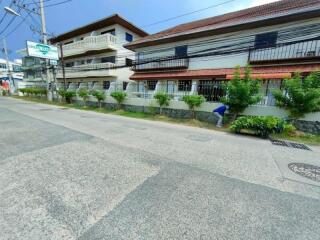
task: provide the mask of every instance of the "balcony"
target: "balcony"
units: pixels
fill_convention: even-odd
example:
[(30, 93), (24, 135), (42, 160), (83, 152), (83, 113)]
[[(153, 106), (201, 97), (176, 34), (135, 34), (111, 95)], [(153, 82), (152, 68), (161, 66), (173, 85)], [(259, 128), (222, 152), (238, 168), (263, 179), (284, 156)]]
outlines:
[(93, 36), (85, 37), (83, 40), (68, 44), (63, 46), (63, 51), (64, 57), (68, 57), (71, 56), (84, 54), (91, 51), (96, 51), (109, 50), (113, 51), (117, 49), (116, 46), (117, 38), (111, 34), (106, 34), (98, 36)]
[[(110, 63), (95, 63), (97, 64), (92, 64), (82, 65), (71, 67), (66, 67), (65, 70), (65, 74), (66, 78), (77, 78), (96, 77), (103, 77), (116, 76), (116, 72), (115, 74), (116, 69), (114, 69), (115, 65), (116, 64)], [(57, 78), (63, 78), (62, 70), (60, 70), (57, 74)]]
[(249, 60), (250, 64), (255, 64), (276, 63), (287, 62), (316, 61), (320, 61), (320, 40), (313, 40), (311, 41), (305, 41), (296, 43), (286, 44), (286, 43), (275, 45), (277, 46), (272, 47), (257, 49), (251, 49), (249, 53)]
[(171, 70), (188, 69), (189, 65), (189, 60), (188, 58), (184, 59), (185, 58), (179, 59), (161, 59), (157, 58), (159, 59), (145, 59), (138, 61), (134, 61), (133, 64), (132, 70), (137, 72), (142, 71), (158, 71)]

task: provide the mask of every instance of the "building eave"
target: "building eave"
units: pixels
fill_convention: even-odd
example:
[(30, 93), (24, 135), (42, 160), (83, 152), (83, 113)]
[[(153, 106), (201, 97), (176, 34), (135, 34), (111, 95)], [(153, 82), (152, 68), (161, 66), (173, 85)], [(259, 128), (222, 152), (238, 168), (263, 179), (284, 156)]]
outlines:
[(113, 14), (115, 15), (112, 15), (94, 22), (74, 29), (58, 35), (58, 36), (54, 37), (48, 40), (52, 44), (53, 44), (84, 34), (89, 33), (95, 30), (99, 29), (116, 24), (118, 24), (130, 30), (135, 33), (141, 37), (145, 37), (149, 35), (148, 33), (143, 30), (132, 23), (128, 21), (119, 15), (117, 14)]
[(175, 34), (153, 39), (141, 39), (135, 42), (124, 45), (124, 47), (130, 50), (134, 50), (138, 48), (146, 47), (169, 43), (200, 38), (240, 31), (253, 29), (257, 28), (270, 26), (292, 22), (302, 20), (310, 19), (320, 17), (320, 8), (313, 8), (306, 11), (298, 11), (294, 13), (284, 15), (280, 15), (267, 18), (266, 17), (262, 18), (255, 19), (247, 22), (235, 24), (228, 24), (220, 26), (216, 28), (210, 28), (210, 25), (206, 28), (201, 28), (193, 30), (182, 32)]

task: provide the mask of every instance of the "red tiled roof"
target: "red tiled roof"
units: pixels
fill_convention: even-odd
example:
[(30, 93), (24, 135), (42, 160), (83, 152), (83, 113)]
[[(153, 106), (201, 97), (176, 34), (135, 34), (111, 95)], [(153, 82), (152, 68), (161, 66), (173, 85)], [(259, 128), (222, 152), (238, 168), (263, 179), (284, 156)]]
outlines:
[(257, 21), (272, 18), (278, 17), (305, 11), (310, 10), (320, 9), (320, 0), (283, 0), (263, 5), (238, 11), (229, 13), (222, 15), (204, 19), (184, 24), (182, 24), (155, 34), (150, 35), (126, 45), (126, 47), (131, 48), (140, 44), (146, 43), (165, 38), (170, 38), (178, 35), (185, 34), (183, 35), (199, 32), (216, 29), (224, 28)]
[[(234, 74), (235, 68), (222, 68), (220, 69), (214, 69), (192, 70), (169, 72), (147, 73), (137, 73), (133, 74), (130, 78), (132, 80), (149, 80), (154, 79), (158, 80), (163, 79), (199, 79), (219, 77), (224, 77), (227, 79)], [(259, 78), (270, 79), (272, 78), (277, 79), (281, 79), (291, 77), (292, 73), (299, 72), (307, 72), (320, 71), (320, 64), (310, 64), (306, 65), (297, 65), (285, 66), (263, 67), (256, 67), (252, 68), (253, 77)], [(241, 68), (241, 72), (244, 73), (244, 68)]]

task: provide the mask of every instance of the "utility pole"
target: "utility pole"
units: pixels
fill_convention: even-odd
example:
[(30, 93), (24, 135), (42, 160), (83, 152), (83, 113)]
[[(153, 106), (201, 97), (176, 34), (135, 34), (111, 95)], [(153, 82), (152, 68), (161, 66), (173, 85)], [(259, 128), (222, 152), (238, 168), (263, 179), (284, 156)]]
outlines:
[[(44, 5), (43, 0), (39, 0), (40, 9), (41, 25), (42, 29), (41, 29), (43, 44), (48, 44), (47, 34), (46, 27), (46, 21), (44, 9)], [(45, 71), (47, 86), (48, 95), (48, 100), (52, 100), (51, 99), (49, 95), (50, 85), (48, 64), (48, 60), (46, 58), (45, 63)], [(52, 93), (52, 97), (53, 99), (53, 95)], [(53, 87), (52, 85), (51, 88)]]
[(61, 61), (62, 71), (64, 83), (64, 89), (66, 92), (66, 81), (65, 70), (64, 57), (63, 48), (63, 44), (61, 43), (59, 43), (60, 51), (60, 55)]
[(8, 72), (9, 84), (13, 83), (13, 89), (14, 87), (13, 91), (11, 89), (10, 87), (10, 92), (15, 92), (15, 85), (14, 78), (12, 76), (12, 72), (11, 72), (9, 59), (7, 47), (6, 40), (4, 37), (3, 42), (3, 48), (6, 59), (7, 70)]
[(41, 18), (42, 30), (43, 43), (46, 44), (48, 43), (47, 38), (46, 25), (46, 21), (45, 17), (44, 8), (43, 0), (39, 0), (40, 8), (40, 14)]

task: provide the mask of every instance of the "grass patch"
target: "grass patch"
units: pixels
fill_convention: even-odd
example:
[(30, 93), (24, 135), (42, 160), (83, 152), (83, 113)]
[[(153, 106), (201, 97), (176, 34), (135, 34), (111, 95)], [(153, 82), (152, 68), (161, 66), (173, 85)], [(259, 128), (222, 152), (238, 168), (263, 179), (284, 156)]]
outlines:
[(275, 139), (284, 140), (288, 140), (290, 141), (302, 143), (311, 145), (320, 146), (320, 135), (315, 135), (298, 131), (296, 131), (295, 134), (285, 134), (287, 133), (279, 134), (273, 134), (271, 137)]

